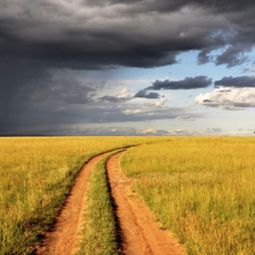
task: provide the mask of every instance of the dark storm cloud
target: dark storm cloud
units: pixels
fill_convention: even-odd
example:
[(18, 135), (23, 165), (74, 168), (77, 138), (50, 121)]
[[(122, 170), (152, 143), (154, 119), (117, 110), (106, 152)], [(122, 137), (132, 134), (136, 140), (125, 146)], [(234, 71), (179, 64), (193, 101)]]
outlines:
[(208, 47), (210, 48), (205, 48), (200, 51), (198, 55), (198, 64), (200, 65), (205, 64), (209, 62), (214, 60), (214, 59), (211, 55), (210, 57), (210, 53), (214, 50), (218, 48), (215, 47)]
[(235, 87), (239, 88), (246, 87), (255, 87), (255, 77), (253, 76), (243, 76), (235, 77), (229, 76), (227, 77), (223, 77), (222, 79), (215, 81), (215, 87), (223, 86), (228, 87)]
[(211, 51), (212, 50), (204, 49), (200, 51), (198, 55), (198, 64), (205, 64), (209, 62), (210, 61), (210, 57), (209, 54)]
[(96, 5), (100, 4), (102, 6), (108, 4), (128, 4), (135, 3), (136, 5), (139, 9), (150, 10), (167, 11), (167, 12), (171, 11), (175, 11), (183, 7), (184, 6), (192, 6), (192, 5), (201, 7), (205, 7), (213, 9), (220, 11), (231, 11), (238, 10), (241, 8), (246, 8), (252, 5), (253, 1), (251, 0), (242, 1), (238, 0), (228, 1), (230, 0), (215, 0), (211, 1), (199, 0), (173, 0), (169, 1), (163, 0), (159, 1), (155, 0), (150, 1), (142, 0), (88, 0), (86, 2), (92, 5)]
[[(97, 69), (122, 66), (147, 67), (153, 67), (176, 63), (176, 56), (180, 53), (192, 50), (200, 51), (198, 59), (200, 64), (213, 60), (210, 55), (213, 50), (228, 47), (223, 53), (218, 55), (213, 61), (217, 64), (224, 64), (230, 67), (241, 64), (247, 59), (247, 55), (254, 44), (255, 10), (254, 1), (220, 0), (208, 1), (200, 0), (153, 0), (149, 1), (145, 0), (82, 0), (78, 1), (60, 0), (1, 0), (0, 5), (0, 109), (0, 122), (1, 128), (10, 129), (24, 121), (22, 117), (25, 111), (32, 114), (31, 118), (41, 113), (45, 120), (56, 119), (53, 101), (64, 104), (86, 104), (90, 102), (92, 93), (84, 84), (65, 82), (53, 84), (50, 72), (51, 68), (86, 69)], [(51, 102), (50, 107), (30, 112), (28, 107), (34, 107), (36, 101), (41, 101)], [(166, 85), (173, 89), (183, 87), (187, 88), (198, 87), (190, 79), (191, 85), (181, 83)], [(163, 85), (156, 85), (156, 89)], [(156, 94), (147, 94), (152, 96)]]
[(52, 101), (56, 103), (69, 104), (85, 104), (92, 101), (92, 97), (94, 89), (81, 84), (83, 83), (74, 79), (67, 79), (61, 78), (63, 79), (57, 78), (59, 79), (52, 79), (34, 84), (29, 86), (23, 87), (19, 90), (19, 98), (26, 101), (34, 102), (39, 103), (43, 102), (43, 103)]
[(226, 64), (230, 66), (241, 63), (246, 59), (241, 55), (244, 50), (241, 44), (253, 44), (255, 38), (253, 30), (255, 23), (253, 15), (255, 7), (252, 1), (189, 1), (185, 0), (179, 1), (146, 1), (142, 0), (124, 1), (74, 1), (58, 0), (52, 1), (12, 0), (0, 2), (0, 58), (6, 65), (19, 59), (43, 63), (46, 67), (73, 68), (101, 68), (105, 66), (119, 65), (145, 67), (149, 67), (175, 63), (177, 54), (184, 51), (193, 50), (201, 50), (199, 57), (199, 64), (209, 61), (208, 54), (210, 50), (227, 44), (231, 47), (217, 58), (217, 64)]
[(236, 44), (238, 45), (233, 45), (228, 47), (221, 55), (217, 56), (216, 60), (216, 64), (218, 65), (221, 64), (225, 64), (228, 66), (226, 67), (231, 67), (242, 64), (248, 60), (247, 53), (251, 51), (253, 46), (250, 44), (247, 45), (243, 44)]
[(213, 81), (209, 78), (205, 76), (198, 76), (194, 77), (186, 77), (185, 79), (177, 81), (166, 80), (162, 81), (158, 80), (154, 82), (152, 86), (147, 89), (158, 90), (162, 90), (160, 89), (169, 90), (188, 89), (192, 89), (203, 88), (208, 87), (212, 82)]
[(145, 89), (138, 91), (135, 95), (135, 97), (140, 98), (155, 99), (156, 99), (160, 98), (160, 94), (159, 94), (155, 92), (151, 92)]
[(30, 62), (18, 60), (14, 63), (9, 61), (8, 65), (0, 60), (0, 123), (0, 129), (11, 130), (20, 122), (20, 116), (24, 110), (24, 103), (20, 96), (20, 91), (26, 88), (27, 84), (34, 84), (38, 83), (38, 76), (40, 80), (48, 80), (49, 75), (44, 66), (40, 64), (34, 65)]
[[(117, 107), (107, 104), (103, 104), (99, 105), (95, 103), (81, 106), (79, 105), (66, 105), (62, 107), (56, 108), (54, 104), (49, 103), (43, 106), (39, 104), (35, 105), (29, 104), (19, 113), (19, 118), (12, 118), (10, 122), (12, 126), (12, 130), (0, 126), (0, 134), (9, 134), (13, 133), (20, 134), (29, 134), (33, 133), (42, 134), (59, 134), (57, 129), (64, 127), (65, 125), (70, 126), (77, 126), (92, 123), (99, 125), (108, 123), (139, 122), (151, 120), (174, 119), (179, 119), (192, 120), (202, 117), (197, 113), (188, 112), (184, 109), (172, 108), (156, 108), (146, 112), (141, 112), (134, 114), (126, 114), (125, 111), (126, 110), (133, 106), (121, 106)], [(67, 134), (70, 128), (65, 128), (65, 134)], [(46, 131), (51, 129), (51, 132)]]
[[(160, 1), (78, 1), (54, 0), (54, 1), (11, 0), (0, 2), (0, 56), (10, 58), (39, 59), (49, 66), (77, 68), (97, 68), (107, 65), (119, 65), (148, 67), (176, 63), (175, 56), (180, 52), (194, 49), (203, 50), (213, 47), (219, 47), (227, 44), (234, 45), (238, 42), (254, 43), (254, 33), (249, 33), (253, 31), (254, 19), (252, 13), (255, 7), (252, 1), (173, 1), (164, 0)], [(235, 30), (230, 36), (226, 36), (227, 32)], [(226, 63), (219, 59), (218, 63)], [(247, 19), (244, 14), (248, 15)]]

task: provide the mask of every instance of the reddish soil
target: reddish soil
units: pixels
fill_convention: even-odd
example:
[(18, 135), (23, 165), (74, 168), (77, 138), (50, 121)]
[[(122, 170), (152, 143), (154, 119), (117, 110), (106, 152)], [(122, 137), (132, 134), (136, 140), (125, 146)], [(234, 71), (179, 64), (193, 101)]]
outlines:
[[(119, 165), (119, 159), (123, 150), (109, 157), (107, 164), (107, 171), (112, 197), (116, 206), (116, 217), (119, 222), (120, 227), (121, 243), (122, 253), (126, 255), (186, 255), (185, 250), (168, 231), (160, 229), (159, 225), (150, 211), (136, 194), (132, 192), (131, 187), (132, 183), (130, 179), (123, 174)], [(45, 234), (45, 238), (43, 244), (37, 248), (36, 255), (74, 255), (77, 251), (79, 247), (80, 237), (80, 232), (82, 228), (82, 218), (86, 203), (86, 196), (88, 188), (90, 175), (98, 162), (110, 155), (110, 152), (106, 152), (95, 157), (88, 161), (80, 172), (60, 214), (56, 219), (56, 223), (53, 229)]]
[(111, 189), (112, 197), (116, 206), (116, 216), (119, 222), (122, 242), (122, 250), (125, 255), (187, 255), (184, 249), (168, 231), (160, 229), (159, 225), (150, 211), (136, 194), (133, 193), (131, 189), (131, 180), (123, 174), (118, 163), (122, 152), (120, 152), (108, 158), (107, 165), (107, 172)]
[(82, 226), (82, 217), (84, 210), (88, 184), (90, 175), (92, 171), (95, 167), (97, 163), (107, 156), (110, 153), (104, 153), (95, 157), (88, 161), (80, 172), (79, 176), (78, 176), (69, 196), (67, 198), (60, 214), (56, 220), (56, 224), (51, 232), (46, 232), (45, 239), (43, 245), (37, 248), (36, 255), (70, 255), (74, 254), (78, 250), (80, 238), (79, 234), (81, 230)]

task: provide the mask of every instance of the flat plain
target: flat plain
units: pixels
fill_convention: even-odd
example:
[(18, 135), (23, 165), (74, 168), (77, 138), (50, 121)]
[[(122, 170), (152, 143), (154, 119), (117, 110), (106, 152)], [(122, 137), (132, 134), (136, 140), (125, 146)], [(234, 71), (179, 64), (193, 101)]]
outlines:
[(255, 250), (255, 146), (255, 138), (211, 137), (179, 137), (163, 142), (131, 148), (122, 158), (122, 167), (126, 175), (135, 181), (133, 189), (139, 194), (161, 223), (163, 228), (171, 229), (185, 246), (190, 255), (198, 254), (217, 255), (253, 255)]
[(54, 221), (66, 197), (74, 183), (76, 177), (83, 164), (90, 158), (102, 152), (127, 145), (144, 141), (144, 138), (106, 137), (45, 137), (41, 138), (0, 138), (0, 173), (1, 177), (0, 182), (0, 254), (30, 254), (33, 250), (34, 246), (41, 238), (41, 234), (48, 230)]
[[(58, 216), (64, 208), (64, 204), (78, 177), (83, 164), (94, 156), (106, 151), (122, 148), (131, 145), (138, 145), (127, 149), (121, 153), (120, 164), (123, 172), (128, 180), (134, 193), (153, 214), (161, 230), (171, 232), (178, 242), (182, 245), (189, 255), (219, 255), (253, 255), (255, 244), (255, 225), (254, 221), (255, 213), (255, 153), (255, 138), (215, 137), (60, 137), (46, 137), (44, 138), (0, 138), (0, 145), (0, 254), (31, 254), (38, 245), (42, 244), (45, 234), (54, 226)], [(121, 237), (122, 233), (117, 223), (118, 215), (107, 173), (106, 161), (110, 154), (92, 171), (87, 192), (82, 227), (79, 231), (81, 244), (77, 254), (118, 254), (125, 253)], [(97, 251), (94, 247), (99, 247)]]

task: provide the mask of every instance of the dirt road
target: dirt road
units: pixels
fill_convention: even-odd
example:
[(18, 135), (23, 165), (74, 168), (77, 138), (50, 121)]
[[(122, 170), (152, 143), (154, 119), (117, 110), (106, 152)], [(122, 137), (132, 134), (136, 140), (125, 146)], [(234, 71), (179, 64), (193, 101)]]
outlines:
[(120, 236), (122, 253), (126, 255), (186, 255), (184, 250), (169, 232), (161, 229), (150, 211), (136, 194), (132, 193), (131, 186), (131, 180), (122, 173), (119, 164), (120, 157), (124, 150), (116, 150), (116, 152), (107, 152), (99, 155), (88, 161), (80, 172), (60, 214), (57, 218), (54, 228), (51, 232), (47, 232), (43, 244), (35, 250), (37, 255), (74, 255), (79, 248), (80, 238), (80, 232), (82, 228), (82, 218), (86, 203), (86, 196), (88, 188), (90, 175), (98, 162), (105, 158), (109, 157), (106, 165), (109, 184), (113, 201), (116, 206), (115, 215), (120, 227)]
[(185, 251), (168, 231), (161, 230), (158, 224), (152, 214), (142, 201), (131, 191), (131, 180), (124, 175), (120, 168), (119, 161), (122, 151), (108, 158), (107, 165), (107, 172), (111, 189), (111, 194), (115, 204), (116, 204), (116, 216), (119, 222), (122, 242), (122, 250), (125, 255), (186, 255)]
[(56, 220), (56, 224), (54, 228), (51, 232), (46, 233), (45, 239), (43, 245), (37, 248), (36, 255), (70, 255), (74, 254), (77, 249), (79, 245), (80, 238), (79, 233), (82, 227), (82, 215), (84, 211), (86, 197), (88, 184), (90, 175), (92, 171), (95, 167), (97, 163), (107, 156), (110, 152), (104, 153), (97, 156), (88, 161), (84, 166), (76, 180), (75, 184), (72, 189), (70, 194), (65, 202), (65, 204), (60, 214)]

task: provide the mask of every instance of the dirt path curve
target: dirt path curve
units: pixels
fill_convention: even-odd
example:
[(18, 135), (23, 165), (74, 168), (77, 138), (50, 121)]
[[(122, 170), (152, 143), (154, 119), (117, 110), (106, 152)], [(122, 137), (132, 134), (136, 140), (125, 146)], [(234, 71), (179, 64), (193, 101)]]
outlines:
[(158, 224), (152, 214), (142, 201), (131, 191), (131, 180), (123, 174), (120, 168), (119, 161), (122, 151), (111, 156), (107, 162), (107, 172), (111, 189), (112, 197), (116, 206), (116, 216), (119, 221), (122, 243), (122, 250), (125, 255), (186, 255), (186, 253), (181, 246), (168, 231), (161, 230)]
[(72, 189), (70, 194), (66, 200), (65, 204), (60, 214), (56, 220), (56, 224), (54, 228), (51, 232), (46, 232), (45, 239), (43, 245), (37, 248), (36, 253), (38, 255), (72, 255), (78, 250), (80, 238), (79, 233), (82, 227), (82, 215), (84, 211), (87, 189), (90, 175), (92, 171), (95, 167), (97, 163), (111, 153), (107, 152), (94, 157), (86, 163), (80, 172)]

